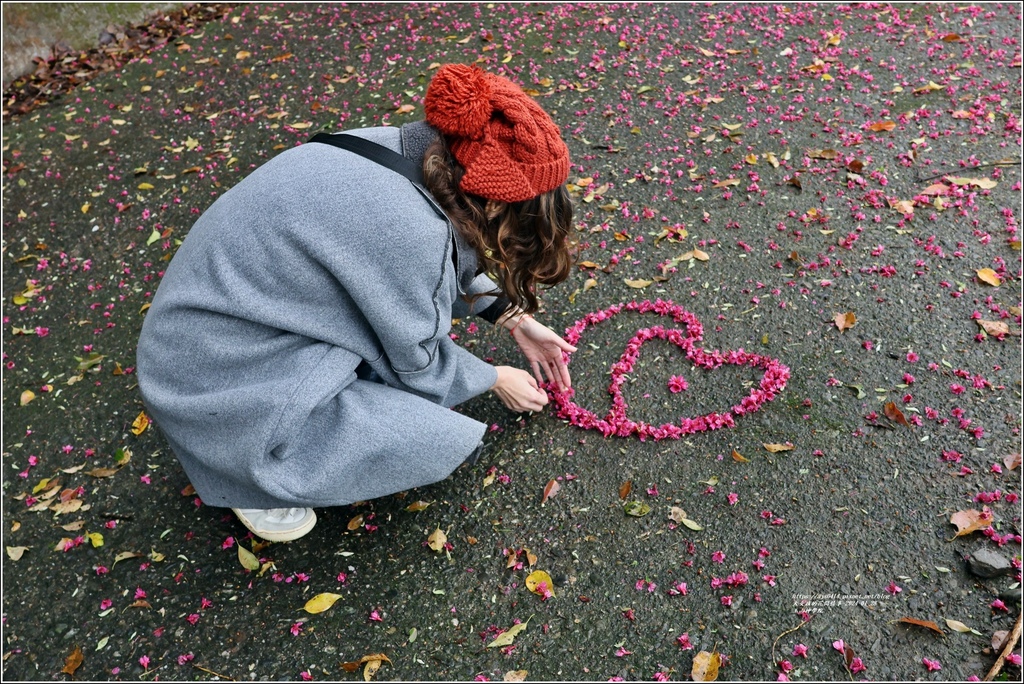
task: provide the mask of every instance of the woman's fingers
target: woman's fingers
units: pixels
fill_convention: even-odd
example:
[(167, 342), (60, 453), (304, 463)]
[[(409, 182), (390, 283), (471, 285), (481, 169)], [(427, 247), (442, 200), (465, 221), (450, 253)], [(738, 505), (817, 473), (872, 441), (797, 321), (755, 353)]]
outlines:
[(571, 380), (569, 371), (567, 365), (561, 361), (557, 364), (556, 369), (560, 378), (560, 384), (563, 389), (567, 389), (571, 388)]
[(541, 369), (542, 367), (540, 361), (533, 361), (531, 364), (535, 378), (539, 384), (543, 384), (545, 381), (542, 375)]

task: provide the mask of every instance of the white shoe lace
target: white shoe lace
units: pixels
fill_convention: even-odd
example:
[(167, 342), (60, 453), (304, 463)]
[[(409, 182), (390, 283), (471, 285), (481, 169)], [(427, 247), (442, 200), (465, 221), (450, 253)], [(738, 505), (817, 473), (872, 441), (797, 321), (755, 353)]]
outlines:
[(278, 509), (270, 509), (267, 511), (266, 520), (271, 523), (286, 524), (297, 522), (305, 516), (306, 512), (306, 508), (282, 508)]

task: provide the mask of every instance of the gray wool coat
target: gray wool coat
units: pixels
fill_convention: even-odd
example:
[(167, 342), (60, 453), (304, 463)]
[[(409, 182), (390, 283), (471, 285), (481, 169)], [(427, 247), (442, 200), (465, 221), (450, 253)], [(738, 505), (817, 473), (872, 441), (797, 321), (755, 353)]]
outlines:
[[(448, 221), (438, 215), (428, 194), (400, 175), (348, 151), (316, 142), (282, 152), (217, 199), (195, 224), (171, 261), (146, 315), (137, 350), (139, 386), (148, 411), (162, 431), (202, 500), (212, 506), (258, 508), (333, 506), (378, 497), (444, 479), (478, 447), (487, 426), (449, 408), (493, 387), (496, 369), (453, 342), (449, 336), (452, 318), (483, 310), (494, 298), (481, 297), (470, 311), (461, 296), (495, 290), (488, 277), (476, 274), (477, 256)], [(401, 127), (373, 128), (350, 132), (386, 146), (418, 162), (437, 133), (423, 122)], [(375, 371), (381, 382), (365, 380), (367, 367)]]

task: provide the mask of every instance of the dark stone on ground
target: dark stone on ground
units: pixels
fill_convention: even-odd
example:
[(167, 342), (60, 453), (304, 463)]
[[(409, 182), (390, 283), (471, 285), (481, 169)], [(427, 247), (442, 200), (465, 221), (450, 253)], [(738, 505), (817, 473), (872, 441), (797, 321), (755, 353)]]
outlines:
[(975, 550), (968, 559), (968, 565), (971, 572), (977, 576), (985, 578), (997, 577), (1012, 572), (1012, 567), (1010, 561), (1001, 554), (985, 546)]

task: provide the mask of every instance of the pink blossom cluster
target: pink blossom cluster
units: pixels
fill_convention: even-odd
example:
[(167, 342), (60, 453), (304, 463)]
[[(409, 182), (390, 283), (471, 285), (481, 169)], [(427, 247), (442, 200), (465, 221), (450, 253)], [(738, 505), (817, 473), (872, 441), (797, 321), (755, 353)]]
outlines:
[[(722, 352), (705, 350), (693, 345), (702, 339), (703, 327), (695, 315), (670, 301), (658, 299), (654, 302), (647, 300), (614, 305), (602, 311), (590, 313), (566, 330), (565, 339), (571, 344), (576, 344), (584, 330), (625, 311), (671, 316), (676, 323), (685, 325), (685, 330), (654, 326), (639, 330), (628, 343), (621, 357), (612, 367), (610, 384), (608, 390), (612, 397), (612, 407), (604, 418), (572, 401), (574, 390), (559, 391), (552, 386), (548, 387), (560, 417), (581, 428), (598, 430), (606, 437), (614, 435), (621, 437), (636, 435), (642, 440), (678, 439), (682, 436), (736, 425), (733, 417), (756, 411), (766, 402), (772, 400), (784, 389), (790, 374), (790, 369), (775, 359), (750, 353), (743, 350)], [(693, 418), (683, 417), (676, 423), (668, 423), (658, 426), (630, 419), (627, 415), (628, 407), (622, 395), (622, 386), (635, 365), (642, 345), (652, 339), (666, 340), (680, 347), (694, 365), (711, 371), (724, 365), (744, 365), (764, 369), (764, 375), (757, 387), (726, 413), (715, 412)], [(679, 389), (685, 389), (680, 382)]]

